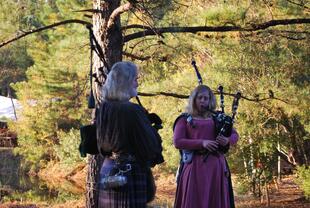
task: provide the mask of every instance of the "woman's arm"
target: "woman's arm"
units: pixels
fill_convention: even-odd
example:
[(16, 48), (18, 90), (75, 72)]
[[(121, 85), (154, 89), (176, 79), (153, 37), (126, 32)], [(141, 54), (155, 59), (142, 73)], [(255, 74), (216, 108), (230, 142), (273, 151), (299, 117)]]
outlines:
[(185, 118), (180, 118), (177, 122), (174, 131), (174, 135), (173, 139), (174, 145), (177, 149), (182, 149), (191, 150), (202, 149), (203, 147), (203, 140), (193, 139), (188, 138), (187, 133), (187, 122)]

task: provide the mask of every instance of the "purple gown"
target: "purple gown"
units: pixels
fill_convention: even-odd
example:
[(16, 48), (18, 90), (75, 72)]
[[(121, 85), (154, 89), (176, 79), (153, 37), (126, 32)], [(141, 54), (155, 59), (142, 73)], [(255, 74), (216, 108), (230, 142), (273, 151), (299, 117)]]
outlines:
[[(175, 205), (176, 208), (230, 208), (230, 200), (228, 182), (228, 169), (226, 163), (224, 154), (210, 154), (204, 162), (204, 155), (198, 155), (194, 154), (192, 162), (184, 165), (182, 172), (180, 174), (180, 178), (176, 194)], [(186, 118), (180, 118), (176, 124), (174, 132), (174, 144), (177, 149), (196, 150), (203, 149), (202, 142), (204, 140), (215, 140), (215, 130), (213, 118), (203, 119), (198, 119), (194, 118), (193, 121), (196, 128), (192, 128), (191, 125), (186, 122)], [(236, 143), (239, 137), (236, 131), (234, 129), (230, 138), (230, 146)]]

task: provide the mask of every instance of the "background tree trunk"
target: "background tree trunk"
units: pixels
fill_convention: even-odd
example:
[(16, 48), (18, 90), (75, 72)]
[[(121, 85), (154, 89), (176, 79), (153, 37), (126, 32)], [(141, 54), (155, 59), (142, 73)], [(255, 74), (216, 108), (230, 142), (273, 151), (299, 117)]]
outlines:
[[(100, 75), (99, 67), (103, 67), (105, 71), (108, 71), (114, 63), (122, 60), (122, 38), (120, 18), (119, 15), (114, 19), (114, 24), (107, 31), (106, 26), (110, 16), (113, 11), (120, 6), (120, 0), (115, 0), (111, 1), (107, 0), (104, 1), (100, 0), (93, 0), (93, 8), (101, 11), (101, 12), (93, 14), (93, 28), (94, 34), (104, 53), (104, 58), (106, 62), (107, 66), (100, 59), (96, 54), (94, 54), (93, 63), (93, 71), (99, 76), (99, 80), (104, 84), (104, 78)], [(94, 208), (98, 207), (98, 181), (100, 168), (104, 158), (99, 155), (88, 155), (88, 166), (86, 194), (86, 208)], [(101, 100), (101, 87), (98, 83), (94, 83), (94, 91), (97, 104), (99, 104)]]

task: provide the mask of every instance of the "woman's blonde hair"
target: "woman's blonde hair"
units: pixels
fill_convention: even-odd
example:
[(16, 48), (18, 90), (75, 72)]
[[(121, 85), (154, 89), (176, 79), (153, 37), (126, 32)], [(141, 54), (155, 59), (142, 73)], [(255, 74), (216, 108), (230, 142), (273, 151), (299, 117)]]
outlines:
[(118, 62), (113, 65), (111, 70), (108, 75), (104, 85), (103, 84), (102, 95), (104, 100), (110, 100), (123, 101), (128, 100), (132, 97), (137, 95), (133, 92), (132, 84), (138, 73), (138, 71), (137, 67), (134, 63), (125, 61), (121, 62)]
[(199, 85), (192, 91), (189, 97), (188, 104), (185, 111), (191, 115), (194, 116), (198, 116), (197, 105), (196, 107), (195, 100), (200, 92), (207, 92), (209, 95), (209, 102), (207, 108), (208, 110), (204, 116), (204, 117), (208, 117), (211, 116), (213, 110), (214, 112), (216, 108), (216, 98), (214, 94), (210, 88), (208, 86), (204, 85)]

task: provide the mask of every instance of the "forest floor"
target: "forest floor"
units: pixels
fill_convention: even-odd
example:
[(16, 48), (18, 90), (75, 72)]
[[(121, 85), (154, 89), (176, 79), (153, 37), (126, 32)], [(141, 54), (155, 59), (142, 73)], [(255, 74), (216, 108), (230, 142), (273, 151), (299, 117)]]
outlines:
[[(271, 186), (270, 189), (270, 204), (269, 208), (310, 208), (310, 200), (306, 200), (304, 196), (302, 191), (294, 181), (294, 176), (290, 176), (282, 179), (280, 183), (278, 185), (278, 189), (276, 189), (275, 185)], [(267, 204), (266, 199), (265, 197), (263, 203), (261, 203), (260, 199), (249, 196), (236, 196), (235, 199), (237, 207), (238, 208), (254, 208), (252, 207), (259, 208), (268, 207)]]
[[(310, 200), (306, 200), (304, 196), (302, 191), (294, 181), (295, 177), (294, 175), (289, 175), (291, 176), (284, 177), (278, 185), (278, 190), (275, 185), (276, 184), (270, 185), (270, 204), (269, 208), (310, 208)], [(164, 178), (157, 178), (156, 182), (158, 189), (156, 195), (156, 201), (160, 201), (160, 204), (165, 204), (172, 205), (174, 197), (175, 189), (175, 177), (172, 175)], [(264, 208), (268, 207), (265, 197), (263, 202), (261, 202), (260, 198), (249, 195), (244, 195), (240, 196), (236, 195), (235, 198), (236, 208)], [(156, 179), (156, 173), (155, 176)]]
[[(270, 186), (270, 204), (269, 208), (310, 208), (310, 201), (305, 199), (302, 191), (294, 181), (294, 176), (290, 176), (282, 179), (278, 185), (278, 189), (275, 188), (275, 185)], [(174, 198), (175, 188), (175, 179), (174, 175), (168, 175), (164, 176), (154, 173), (157, 186), (157, 190), (156, 197), (153, 203), (148, 207), (158, 208), (163, 207), (167, 208), (172, 206)], [(62, 208), (84, 208), (84, 201), (82, 198), (81, 200), (68, 202), (58, 205), (49, 206), (45, 204), (40, 204), (13, 202), (0, 205), (0, 208), (39, 208), (43, 207)], [(268, 207), (265, 199), (262, 204), (259, 198), (256, 198), (250, 195), (243, 195), (241, 196), (236, 196), (235, 199), (237, 208), (263, 208)]]

